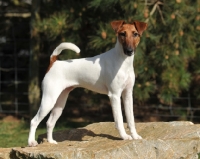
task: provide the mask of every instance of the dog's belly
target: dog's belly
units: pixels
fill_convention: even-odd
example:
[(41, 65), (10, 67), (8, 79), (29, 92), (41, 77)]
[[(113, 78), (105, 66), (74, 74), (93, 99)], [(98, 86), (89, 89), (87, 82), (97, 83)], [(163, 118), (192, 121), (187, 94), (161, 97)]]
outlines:
[(91, 86), (93, 85), (88, 86), (84, 85), (85, 86), (81, 86), (79, 87), (85, 88), (92, 91), (102, 94), (108, 94), (107, 88), (106, 87), (98, 86)]

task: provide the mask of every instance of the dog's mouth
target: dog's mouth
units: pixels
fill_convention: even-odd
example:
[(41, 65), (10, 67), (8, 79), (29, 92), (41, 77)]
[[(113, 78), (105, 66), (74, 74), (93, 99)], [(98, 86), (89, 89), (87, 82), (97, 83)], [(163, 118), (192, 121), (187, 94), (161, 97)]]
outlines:
[(134, 55), (134, 50), (131, 48), (123, 48), (124, 54), (128, 56), (130, 56)]

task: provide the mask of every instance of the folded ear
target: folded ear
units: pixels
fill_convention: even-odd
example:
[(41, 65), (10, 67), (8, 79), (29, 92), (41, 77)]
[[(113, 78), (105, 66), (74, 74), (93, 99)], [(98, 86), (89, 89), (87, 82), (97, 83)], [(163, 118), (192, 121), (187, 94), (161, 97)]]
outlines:
[(111, 24), (112, 27), (115, 32), (117, 32), (120, 27), (124, 24), (125, 24), (125, 21), (121, 20), (117, 21), (112, 21)]
[(147, 26), (147, 23), (136, 21), (134, 21), (134, 24), (139, 34), (142, 35), (143, 31), (146, 30)]

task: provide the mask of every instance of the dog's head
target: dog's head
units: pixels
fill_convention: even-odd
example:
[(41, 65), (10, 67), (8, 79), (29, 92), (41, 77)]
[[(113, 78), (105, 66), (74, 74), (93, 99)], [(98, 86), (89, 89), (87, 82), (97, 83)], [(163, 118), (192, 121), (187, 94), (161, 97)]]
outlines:
[(119, 41), (121, 44), (123, 48), (124, 54), (128, 56), (130, 56), (134, 54), (136, 48), (140, 41), (140, 38), (144, 30), (146, 30), (147, 26), (147, 24), (143, 22), (135, 21), (132, 23), (125, 23), (125, 21), (121, 20), (117, 21), (115, 21), (111, 22), (111, 25), (114, 30), (116, 33), (118, 37)]

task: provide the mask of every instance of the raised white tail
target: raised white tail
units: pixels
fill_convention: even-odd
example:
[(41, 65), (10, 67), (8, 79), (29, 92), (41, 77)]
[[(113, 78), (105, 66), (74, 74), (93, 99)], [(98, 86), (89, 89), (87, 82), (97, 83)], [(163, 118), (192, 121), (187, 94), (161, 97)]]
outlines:
[(53, 64), (57, 59), (57, 57), (61, 52), (61, 51), (65, 49), (69, 49), (76, 52), (76, 53), (80, 53), (80, 49), (74, 44), (72, 43), (64, 42), (62, 43), (58, 46), (56, 48), (53, 52), (51, 56), (50, 57), (50, 62), (49, 66), (47, 70), (47, 73), (49, 71)]
[(62, 43), (58, 46), (56, 48), (53, 52), (51, 56), (51, 57), (54, 56), (58, 56), (61, 52), (61, 51), (65, 49), (69, 49), (76, 52), (76, 53), (80, 53), (80, 50), (75, 44), (67, 42), (64, 42)]

